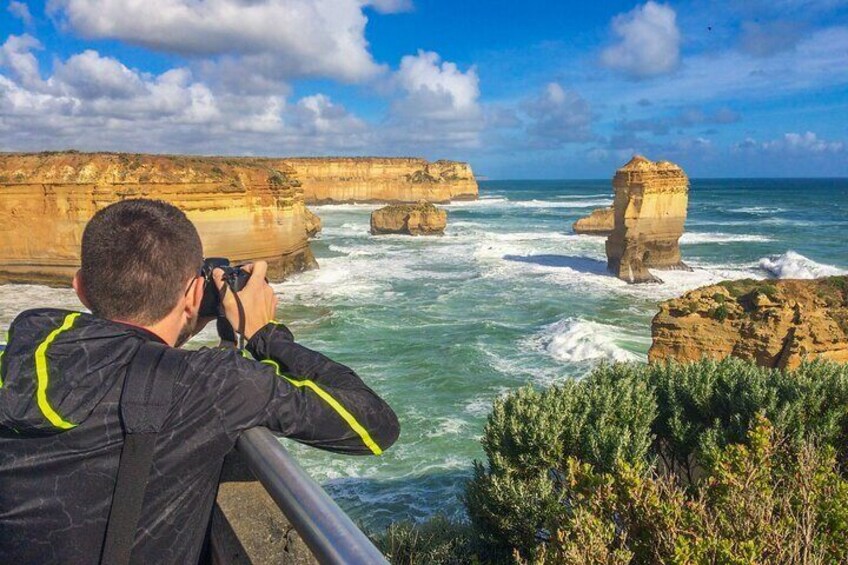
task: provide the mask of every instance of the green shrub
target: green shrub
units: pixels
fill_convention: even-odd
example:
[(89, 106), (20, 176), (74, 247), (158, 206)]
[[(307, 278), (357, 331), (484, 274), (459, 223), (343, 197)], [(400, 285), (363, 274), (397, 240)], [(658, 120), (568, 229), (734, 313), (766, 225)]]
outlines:
[(647, 381), (639, 378), (638, 365), (600, 366), (582, 381), (572, 381), (540, 392), (527, 387), (496, 403), (487, 424), (482, 442), (488, 463), (487, 468), (476, 462), (474, 478), (468, 485), (466, 496), (467, 509), (483, 541), (497, 553), (515, 548), (525, 555), (535, 544), (538, 532), (551, 531), (561, 511), (561, 501), (555, 485), (564, 473), (570, 459), (576, 458), (603, 470), (613, 469), (619, 460), (637, 464), (645, 460), (652, 442), (650, 427), (656, 415), (656, 406)]
[(461, 565), (475, 562), (470, 525), (454, 522), (443, 516), (438, 516), (421, 525), (410, 522), (393, 523), (381, 536), (372, 538), (376, 545), (393, 565)]
[(720, 304), (720, 305), (711, 311), (711, 317), (716, 320), (720, 322), (724, 322), (729, 315), (728, 307), (724, 304)]
[[(780, 562), (774, 539), (795, 539), (799, 516), (815, 509), (817, 524), (833, 524), (833, 540), (822, 526), (815, 531), (815, 548), (806, 548), (807, 554), (848, 556), (837, 535), (848, 538), (846, 517), (823, 502), (828, 498), (847, 504), (845, 483), (836, 470), (836, 462), (845, 463), (848, 425), (848, 367), (820, 362), (809, 363), (792, 372), (760, 368), (749, 362), (730, 359), (689, 364), (622, 364), (598, 366), (588, 377), (543, 391), (525, 388), (495, 403), (483, 436), (486, 464), (478, 462), (466, 492), (466, 504), (484, 560), (505, 560), (515, 552), (519, 558), (535, 562), (613, 563), (718, 562)], [(765, 464), (761, 439), (766, 420), (781, 438), (781, 455)], [(764, 535), (768, 546), (732, 528), (725, 515), (750, 522), (779, 533)], [(770, 470), (756, 483), (734, 492), (739, 473), (759, 467)], [(792, 484), (803, 479), (800, 475), (822, 479), (819, 486)], [(804, 488), (811, 489), (805, 501), (792, 501)], [(745, 508), (754, 499), (762, 499), (767, 506)], [(807, 464), (803, 471), (791, 465)]]

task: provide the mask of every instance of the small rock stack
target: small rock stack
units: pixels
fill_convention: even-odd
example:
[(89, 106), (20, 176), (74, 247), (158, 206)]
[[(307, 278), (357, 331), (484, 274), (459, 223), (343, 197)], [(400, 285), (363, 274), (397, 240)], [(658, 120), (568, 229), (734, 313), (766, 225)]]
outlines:
[(373, 212), (371, 216), (371, 233), (375, 235), (386, 234), (431, 235), (440, 235), (444, 233), (447, 219), (447, 212), (426, 201), (422, 200), (414, 204), (404, 204), (388, 205)]

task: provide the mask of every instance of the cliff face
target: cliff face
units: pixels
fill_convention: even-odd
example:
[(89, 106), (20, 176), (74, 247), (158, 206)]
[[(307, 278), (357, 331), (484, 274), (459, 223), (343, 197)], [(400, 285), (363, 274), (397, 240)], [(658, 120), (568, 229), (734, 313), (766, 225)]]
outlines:
[(306, 202), (318, 204), (353, 202), (416, 202), (420, 200), (443, 203), (453, 200), (468, 200), (477, 198), (478, 186), (470, 166), (466, 163), (447, 161), (428, 162), (422, 159), (404, 158), (286, 158), (279, 160), (271, 160), (272, 166), (290, 167), (301, 184)]
[(0, 282), (67, 284), (78, 267), (82, 232), (87, 221), (96, 211), (118, 200), (141, 197), (161, 199), (180, 207), (197, 227), (207, 256), (223, 256), (239, 262), (266, 260), (269, 264), (269, 279), (280, 280), (289, 273), (315, 267), (316, 263), (308, 244), (302, 191), (291, 178), (293, 170), (283, 167), (271, 168), (257, 160), (118, 154), (84, 154), (70, 152), (49, 154), (0, 154)]
[(653, 343), (648, 355), (651, 361), (670, 359), (681, 361), (693, 361), (705, 357), (717, 359), (733, 356), (756, 361), (760, 366), (792, 369), (806, 356), (823, 358), (839, 362), (848, 362), (848, 275), (814, 280), (730, 281), (692, 291), (679, 298), (663, 302), (652, 324)]
[(615, 217), (614, 207), (600, 208), (595, 210), (588, 216), (579, 219), (573, 223), (572, 228), (575, 233), (580, 234), (602, 236), (608, 236), (613, 233)]
[(616, 172), (613, 183), (615, 193), (614, 204), (614, 228), (606, 243), (609, 271), (629, 283), (660, 282), (648, 272), (648, 268), (667, 269), (688, 269), (681, 259), (678, 241), (682, 234), (687, 213), (689, 181), (681, 167), (665, 161), (652, 162), (638, 155)]

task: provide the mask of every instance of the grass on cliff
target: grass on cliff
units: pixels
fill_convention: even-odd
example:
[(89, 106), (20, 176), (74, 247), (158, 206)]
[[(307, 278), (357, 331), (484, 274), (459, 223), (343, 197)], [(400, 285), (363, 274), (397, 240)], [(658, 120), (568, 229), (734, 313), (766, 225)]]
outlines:
[(482, 440), (486, 460), (478, 463), (464, 495), (469, 522), (461, 525), (442, 518), (418, 526), (397, 524), (377, 541), (392, 563), (821, 563), (848, 562), (848, 367), (822, 362), (806, 363), (794, 371), (767, 370), (745, 361), (730, 359), (681, 365), (603, 364), (586, 377), (543, 390), (524, 388), (495, 403)]

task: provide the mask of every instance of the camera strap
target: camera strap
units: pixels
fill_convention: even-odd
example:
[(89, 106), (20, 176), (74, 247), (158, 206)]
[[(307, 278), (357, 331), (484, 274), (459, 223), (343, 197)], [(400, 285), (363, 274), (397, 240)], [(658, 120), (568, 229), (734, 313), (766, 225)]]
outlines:
[(221, 296), (221, 302), (223, 303), (224, 298), (228, 290), (231, 291), (235, 300), (239, 317), (239, 322), (237, 332), (237, 338), (238, 342), (233, 344), (241, 351), (244, 347), (244, 334), (246, 327), (246, 319), (244, 307), (238, 295), (238, 292), (231, 288), (229, 283), (225, 282)]
[(174, 385), (182, 369), (182, 356), (178, 350), (156, 342), (144, 342), (139, 348), (129, 365), (120, 400), (121, 417), (124, 430), (124, 439), (100, 563), (106, 565), (126, 565), (130, 563), (142, 510), (157, 438), (162, 429), (172, 403)]

